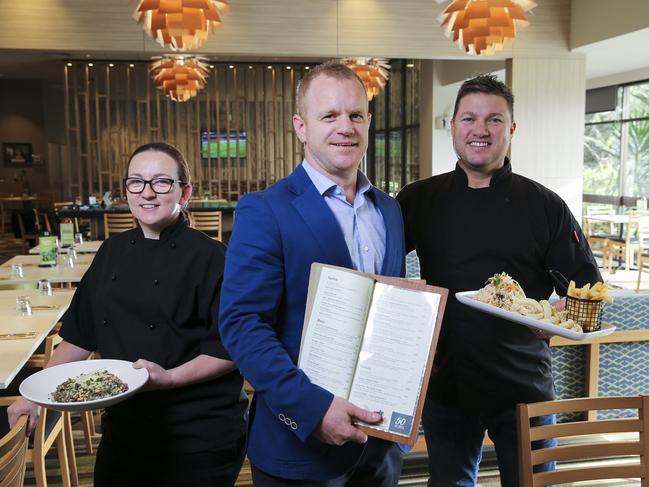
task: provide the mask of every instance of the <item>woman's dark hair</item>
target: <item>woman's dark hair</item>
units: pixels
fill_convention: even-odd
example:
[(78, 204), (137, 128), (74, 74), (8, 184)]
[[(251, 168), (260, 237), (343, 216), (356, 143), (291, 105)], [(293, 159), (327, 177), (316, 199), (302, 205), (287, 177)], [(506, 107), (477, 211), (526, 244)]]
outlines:
[(161, 152), (171, 157), (176, 162), (178, 170), (178, 178), (186, 184), (191, 184), (191, 178), (188, 164), (183, 154), (174, 146), (163, 142), (152, 142), (140, 146), (136, 148), (129, 158), (127, 168), (127, 173), (131, 161), (136, 155), (149, 150), (154, 151)]

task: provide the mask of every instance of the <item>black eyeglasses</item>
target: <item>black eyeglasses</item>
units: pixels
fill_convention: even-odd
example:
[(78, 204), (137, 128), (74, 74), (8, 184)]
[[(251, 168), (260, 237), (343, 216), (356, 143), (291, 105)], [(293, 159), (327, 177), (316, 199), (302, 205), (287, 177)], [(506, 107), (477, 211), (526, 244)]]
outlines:
[(157, 194), (166, 194), (171, 193), (174, 182), (184, 186), (185, 182), (181, 180), (177, 180), (166, 178), (157, 178), (150, 180), (144, 180), (140, 178), (125, 178), (124, 183), (128, 192), (135, 194), (138, 194), (143, 192), (147, 184), (149, 184), (152, 190)]

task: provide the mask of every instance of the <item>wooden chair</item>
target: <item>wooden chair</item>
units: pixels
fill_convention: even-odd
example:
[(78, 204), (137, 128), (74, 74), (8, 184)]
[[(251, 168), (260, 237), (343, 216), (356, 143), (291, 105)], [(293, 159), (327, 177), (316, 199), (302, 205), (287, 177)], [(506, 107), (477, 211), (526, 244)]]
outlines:
[(613, 207), (606, 205), (596, 205), (594, 206), (587, 206), (584, 218), (584, 233), (590, 246), (593, 251), (601, 251), (604, 263), (612, 262), (610, 256), (606, 253), (610, 251), (609, 240), (619, 237), (614, 222), (605, 222), (593, 220), (592, 217), (613, 215), (614, 211)]
[[(26, 460), (33, 464), (36, 484), (39, 487), (47, 487), (45, 460), (47, 454), (55, 444), (64, 486), (79, 485), (70, 416), (69, 413), (63, 413), (41, 408), (41, 413), (34, 431), (32, 444), (27, 451)], [(44, 341), (43, 353), (34, 353), (27, 362), (25, 366), (41, 368), (49, 361), (55, 347), (61, 340), (56, 328)], [(17, 395), (0, 397), (0, 406), (8, 406), (18, 399)]]
[(189, 211), (190, 226), (205, 233), (218, 240), (222, 240), (222, 211)]
[(636, 253), (638, 269), (638, 274), (636, 292), (640, 292), (641, 281), (643, 269), (643, 265), (645, 261), (649, 261), (649, 217), (644, 217), (639, 219), (637, 232), (638, 236), (636, 249)]
[[(58, 334), (62, 323), (58, 323), (46, 339), (44, 345), (42, 353), (34, 353), (24, 366), (29, 367), (43, 368), (49, 361), (55, 348), (63, 340)], [(97, 434), (94, 425), (93, 411), (84, 411), (79, 414), (81, 414), (81, 419), (84, 436), (84, 445), (88, 454), (93, 454), (94, 448), (92, 439)], [(68, 455), (74, 454), (74, 446), (71, 425), (66, 425), (66, 440), (67, 444), (73, 451)], [(76, 463), (70, 463), (71, 477), (74, 479), (78, 477), (76, 469)]]
[(130, 213), (104, 213), (104, 238), (107, 239), (111, 234), (120, 233), (136, 227), (136, 222), (132, 214)]
[[(67, 487), (78, 484), (78, 477), (71, 479), (71, 471), (70, 466), (74, 464), (74, 471), (76, 475), (76, 458), (73, 445), (68, 446), (66, 440), (66, 429), (70, 425), (69, 413), (62, 413), (45, 408), (41, 408), (40, 415), (33, 434), (33, 445), (27, 450), (26, 461), (33, 464), (36, 487), (46, 487), (47, 483), (45, 461), (45, 457), (52, 447), (56, 446), (58, 459), (63, 485)], [(14, 396), (0, 397), (0, 406), (9, 406), (19, 398)]]
[[(649, 396), (634, 396), (632, 397), (596, 397), (549, 401), (530, 404), (521, 404), (517, 405), (520, 487), (533, 487), (582, 481), (627, 478), (641, 478), (642, 487), (649, 486), (649, 442), (647, 438), (649, 431)], [(566, 422), (554, 425), (530, 427), (530, 418), (550, 414), (622, 409), (634, 409), (638, 411), (638, 418), (618, 417), (611, 419)], [(550, 448), (532, 450), (531, 442), (542, 439), (574, 437), (579, 435), (579, 441), (574, 444), (563, 444)], [(547, 472), (533, 473), (533, 466), (551, 461), (557, 461), (559, 469)], [(637, 437), (627, 440), (616, 438), (607, 440), (600, 435), (617, 433), (637, 433)], [(625, 456), (625, 462), (622, 466), (613, 462), (600, 463), (594, 460), (610, 460)], [(568, 462), (587, 461), (592, 463), (571, 466)], [(638, 461), (633, 463), (628, 463), (629, 459)]]
[[(81, 232), (82, 230), (89, 229), (90, 225), (90, 218), (79, 218), (75, 217), (71, 219), (73, 220), (75, 232)], [(67, 207), (71, 207), (75, 203), (72, 201), (63, 201), (59, 202), (53, 202), (54, 213), (59, 221), (60, 220), (59, 211), (63, 208)]]
[(21, 487), (23, 484), (25, 471), (27, 446), (28, 442), (27, 430), (28, 416), (22, 416), (8, 433), (4, 437), (0, 438), (0, 487)]
[(625, 262), (625, 271), (629, 271), (639, 253), (638, 244), (641, 241), (638, 235), (638, 229), (641, 220), (649, 218), (646, 212), (628, 211), (629, 220), (623, 238), (617, 237), (609, 239), (607, 244), (608, 248), (604, 260), (604, 268), (610, 272), (613, 260), (623, 258)]

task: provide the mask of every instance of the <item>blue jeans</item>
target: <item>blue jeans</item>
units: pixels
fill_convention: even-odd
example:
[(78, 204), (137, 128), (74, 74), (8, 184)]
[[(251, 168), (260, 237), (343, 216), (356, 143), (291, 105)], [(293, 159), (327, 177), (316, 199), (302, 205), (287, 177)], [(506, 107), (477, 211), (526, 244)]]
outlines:
[[(482, 455), (482, 444), (486, 430), (494, 443), (497, 456), (502, 487), (514, 487), (519, 486), (516, 412), (514, 408), (509, 409), (492, 414), (474, 413), (467, 413), (458, 408), (447, 406), (427, 400), (424, 409), (422, 417), (429, 459), (429, 474), (428, 487), (471, 487), (476, 485), (479, 465)], [(555, 415), (549, 415), (532, 419), (532, 426), (555, 424)], [(556, 445), (556, 439), (535, 441), (532, 448), (541, 448)], [(554, 461), (534, 467), (535, 472), (553, 470), (555, 466)]]

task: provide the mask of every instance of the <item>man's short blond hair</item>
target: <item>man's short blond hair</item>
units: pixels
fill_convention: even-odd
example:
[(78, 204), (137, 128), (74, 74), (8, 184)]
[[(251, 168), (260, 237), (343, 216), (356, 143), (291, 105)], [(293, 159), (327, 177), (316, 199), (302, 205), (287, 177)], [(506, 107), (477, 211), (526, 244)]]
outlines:
[(349, 67), (337, 60), (330, 60), (318, 65), (309, 71), (298, 83), (296, 94), (296, 104), (297, 114), (301, 116), (305, 113), (304, 101), (311, 83), (315, 78), (321, 75), (327, 76), (339, 80), (347, 79), (358, 81), (362, 88), (364, 93), (366, 93), (364, 84), (360, 77)]

